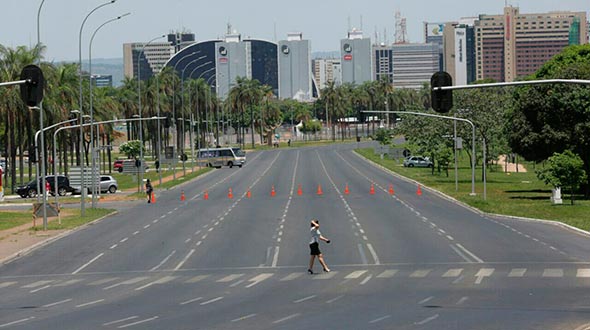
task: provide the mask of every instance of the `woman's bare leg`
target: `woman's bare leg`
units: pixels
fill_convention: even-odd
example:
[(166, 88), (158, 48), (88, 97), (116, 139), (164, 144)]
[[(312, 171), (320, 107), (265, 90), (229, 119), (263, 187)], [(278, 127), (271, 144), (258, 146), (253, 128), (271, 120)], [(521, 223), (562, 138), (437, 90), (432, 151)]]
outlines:
[(323, 256), (321, 253), (318, 257), (318, 259), (320, 263), (323, 267), (323, 269), (329, 271), (329, 269), (326, 264), (323, 258)]
[(309, 268), (307, 269), (312, 270), (313, 268), (314, 261), (315, 259), (315, 255), (311, 255), (310, 257)]

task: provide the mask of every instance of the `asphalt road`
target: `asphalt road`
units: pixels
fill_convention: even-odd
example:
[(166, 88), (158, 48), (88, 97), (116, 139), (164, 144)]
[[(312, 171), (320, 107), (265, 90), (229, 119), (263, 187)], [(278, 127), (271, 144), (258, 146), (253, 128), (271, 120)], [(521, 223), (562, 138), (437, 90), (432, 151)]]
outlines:
[[(157, 194), (157, 204), (130, 205), (116, 215), (78, 231), (0, 267), (0, 329), (313, 329), (590, 329), (590, 263), (588, 237), (553, 225), (482, 216), (424, 189), (419, 197), (416, 185), (397, 178), (368, 163), (352, 152), (354, 145), (275, 150), (248, 154), (248, 163), (242, 168), (223, 168), (177, 188)], [(314, 275), (307, 275), (310, 218), (319, 218), (322, 233), (333, 241), (320, 247), (332, 271), (325, 274), (316, 262)], [(187, 201), (179, 200), (183, 190)]]

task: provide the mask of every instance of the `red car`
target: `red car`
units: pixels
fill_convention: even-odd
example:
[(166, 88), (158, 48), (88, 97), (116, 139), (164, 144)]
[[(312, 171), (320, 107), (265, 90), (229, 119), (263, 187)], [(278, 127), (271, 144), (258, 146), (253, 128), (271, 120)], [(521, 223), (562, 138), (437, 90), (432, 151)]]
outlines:
[(119, 171), (117, 172), (122, 172), (123, 170), (123, 160), (115, 160), (113, 166), (114, 170)]

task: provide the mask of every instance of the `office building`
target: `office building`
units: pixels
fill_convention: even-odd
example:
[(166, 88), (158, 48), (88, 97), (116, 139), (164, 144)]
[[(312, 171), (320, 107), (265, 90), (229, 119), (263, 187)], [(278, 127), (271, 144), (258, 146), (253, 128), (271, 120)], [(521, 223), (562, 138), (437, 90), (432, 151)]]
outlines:
[(393, 83), (393, 50), (391, 46), (386, 46), (384, 43), (379, 45), (373, 45), (373, 63), (375, 70), (374, 74), (373, 79), (377, 81), (384, 79), (390, 83)]
[(439, 46), (433, 43), (427, 44), (395, 44), (391, 46), (393, 55), (393, 84), (395, 88), (407, 88), (418, 89), (422, 88), (425, 83), (430, 83), (430, 79), (433, 74), (439, 70)]
[(444, 44), (443, 39), (445, 28), (445, 23), (437, 23), (423, 22), (424, 30), (424, 42), (428, 44), (429, 43), (433, 43), (439, 46), (439, 66), (440, 64), (439, 70), (443, 71), (444, 63), (444, 58), (443, 54)]
[(314, 59), (312, 62), (314, 78), (315, 82), (320, 90), (325, 88), (329, 82), (334, 82), (335, 86), (340, 86), (342, 83), (342, 70), (341, 63), (340, 59)]
[(373, 81), (372, 51), (371, 42), (370, 38), (364, 38), (362, 31), (354, 29), (348, 33), (348, 39), (341, 39), (341, 45), (342, 81), (344, 83), (350, 83), (354, 85), (359, 85), (367, 81)]
[(124, 63), (124, 71), (125, 77), (132, 78), (136, 78), (138, 73), (138, 61), (139, 59), (140, 80), (146, 80), (155, 74), (159, 73), (174, 53), (174, 47), (168, 42), (153, 42), (146, 46), (145, 43), (127, 43), (123, 45)]
[(476, 58), (477, 80), (489, 78), (499, 81), (513, 81), (519, 77), (532, 74), (542, 65), (569, 45), (578, 44), (584, 44), (588, 42), (588, 27), (587, 16), (585, 12), (557, 12), (526, 14), (521, 14), (518, 7), (504, 7), (504, 12), (500, 15), (481, 15), (475, 22)]
[(278, 46), (279, 50), (278, 55), (279, 81), (279, 98), (284, 99), (296, 99), (302, 101), (311, 99), (313, 95), (312, 90), (312, 86), (311, 49), (310, 40), (304, 40), (301, 33), (289, 33), (287, 40), (279, 41)]
[(456, 22), (446, 23), (444, 29), (443, 38), (444, 36), (444, 61), (443, 70), (449, 73), (453, 80), (453, 85), (465, 85), (476, 81), (475, 50), (475, 40), (474, 23), (477, 18), (463, 18)]
[(169, 43), (174, 47), (174, 53), (176, 53), (195, 42), (195, 34), (186, 32), (175, 32), (177, 33), (172, 33), (168, 34), (167, 38)]

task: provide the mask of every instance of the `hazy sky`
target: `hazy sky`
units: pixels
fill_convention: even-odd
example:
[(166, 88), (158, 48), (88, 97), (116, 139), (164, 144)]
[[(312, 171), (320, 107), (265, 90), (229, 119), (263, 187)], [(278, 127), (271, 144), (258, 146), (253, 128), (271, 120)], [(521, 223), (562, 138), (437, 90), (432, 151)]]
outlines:
[[(103, 7), (91, 15), (84, 27), (82, 38), (83, 59), (88, 58), (89, 41), (94, 30), (104, 22), (127, 12), (131, 15), (102, 27), (93, 41), (92, 58), (119, 58), (123, 56), (122, 43), (147, 40), (175, 30), (186, 30), (196, 34), (196, 40), (208, 40), (224, 35), (228, 22), (245, 37), (275, 40), (275, 26), (278, 40), (286, 39), (286, 33), (294, 31), (302, 32), (305, 39), (311, 40), (313, 51), (331, 51), (338, 50), (340, 39), (346, 37), (349, 19), (353, 28), (362, 26), (365, 35), (374, 38), (376, 29), (381, 36), (387, 31), (388, 42), (392, 42), (395, 28), (394, 12), (398, 9), (407, 21), (408, 38), (413, 42), (423, 42), (422, 31), (424, 22), (444, 22), (481, 14), (501, 14), (506, 0), (413, 0), (397, 1), (375, 0), (290, 0), (210, 0), (206, 1), (188, 0), (118, 0), (113, 4)], [(47, 45), (46, 60), (78, 60), (78, 37), (83, 18), (95, 7), (107, 0), (45, 0), (41, 13), (41, 42)], [(37, 11), (42, 0), (0, 0), (0, 44), (11, 47), (36, 44), (37, 39)], [(507, 2), (520, 8), (521, 13), (531, 13), (564, 10), (589, 12), (590, 0), (521, 0)]]

